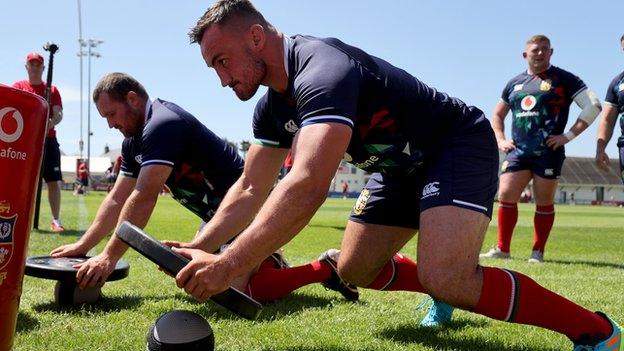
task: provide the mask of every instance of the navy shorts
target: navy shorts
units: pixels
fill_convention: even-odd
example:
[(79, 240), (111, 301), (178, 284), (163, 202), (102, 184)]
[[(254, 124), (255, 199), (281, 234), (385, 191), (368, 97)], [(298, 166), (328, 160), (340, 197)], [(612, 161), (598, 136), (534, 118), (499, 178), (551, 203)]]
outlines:
[(354, 222), (419, 229), (419, 214), (427, 209), (439, 206), (456, 206), (480, 212), (491, 218), (493, 202), (498, 186), (498, 152), (493, 132), (489, 128), (486, 132), (457, 136), (445, 147), (421, 170), (407, 176), (395, 176), (377, 173), (373, 174), (357, 200), (350, 217)]
[(548, 151), (539, 156), (519, 156), (513, 151), (507, 154), (506, 157), (501, 166), (501, 173), (515, 172), (525, 170), (529, 170), (534, 174), (547, 179), (558, 179), (560, 176), (563, 163), (565, 159), (565, 154), (562, 148), (556, 151)]
[(50, 138), (46, 137), (45, 144), (45, 154), (43, 166), (43, 177), (45, 182), (49, 182), (58, 181), (62, 180), (61, 165), (61, 161), (60, 148), (56, 138)]

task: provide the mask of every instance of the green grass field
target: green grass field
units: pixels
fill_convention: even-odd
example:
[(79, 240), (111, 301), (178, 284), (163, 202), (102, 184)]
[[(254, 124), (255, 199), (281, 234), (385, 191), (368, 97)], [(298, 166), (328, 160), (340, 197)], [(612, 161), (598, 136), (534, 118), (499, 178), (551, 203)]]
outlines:
[[(456, 312), (453, 322), (445, 329), (433, 330), (419, 327), (418, 323), (427, 310), (415, 308), (426, 296), (408, 292), (382, 292), (362, 290), (359, 303), (347, 303), (337, 293), (323, 289), (320, 285), (307, 286), (278, 302), (266, 305), (259, 320), (249, 321), (240, 319), (212, 303), (197, 303), (176, 286), (174, 280), (156, 269), (154, 264), (131, 250), (124, 257), (130, 264), (130, 276), (122, 281), (108, 283), (103, 289), (104, 299), (97, 304), (77, 309), (59, 309), (53, 301), (54, 281), (25, 277), (13, 350), (144, 350), (147, 330), (160, 315), (174, 309), (187, 309), (198, 313), (208, 319), (215, 332), (217, 350), (340, 350), (540, 350), (571, 350), (571, 343), (563, 335), (533, 327), (503, 323), (463, 311)], [(521, 205), (518, 225), (512, 246), (513, 260), (482, 262), (487, 265), (504, 266), (527, 274), (543, 285), (591, 309), (604, 311), (621, 324), (624, 320), (624, 244), (624, 208), (557, 205), (556, 221), (546, 252), (547, 263), (540, 265), (526, 263), (532, 244), (533, 205)], [(317, 213), (307, 228), (284, 248), (290, 264), (301, 264), (313, 260), (326, 249), (338, 246), (353, 200), (329, 199)], [(73, 242), (95, 213), (105, 194), (94, 193), (78, 198), (63, 192), (62, 218), (68, 231), (61, 236), (44, 230), (31, 232), (29, 255), (44, 255), (58, 245)], [(191, 240), (199, 220), (168, 197), (161, 197), (146, 231), (160, 239)], [(41, 229), (47, 229), (50, 218), (44, 193), (41, 216)], [(484, 247), (494, 244), (496, 227), (494, 222), (489, 229)], [(410, 242), (402, 251), (411, 257), (415, 256), (415, 242)], [(98, 253), (103, 247), (103, 243), (97, 247)]]

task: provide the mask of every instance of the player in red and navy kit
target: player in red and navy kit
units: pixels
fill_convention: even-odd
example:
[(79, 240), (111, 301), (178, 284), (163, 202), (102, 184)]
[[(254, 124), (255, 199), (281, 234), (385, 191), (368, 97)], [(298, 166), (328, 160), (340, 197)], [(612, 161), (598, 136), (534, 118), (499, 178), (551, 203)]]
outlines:
[[(52, 85), (49, 104), (50, 104), (48, 130), (45, 142), (44, 160), (42, 171), (42, 176), (46, 183), (48, 190), (48, 199), (52, 214), (51, 231), (59, 233), (64, 231), (60, 216), (61, 196), (60, 181), (62, 181), (60, 148), (56, 136), (55, 126), (61, 122), (63, 114), (62, 113), (63, 108), (60, 94), (56, 86)], [(44, 58), (36, 52), (32, 52), (27, 55), (25, 65), (29, 78), (26, 80), (19, 81), (14, 83), (12, 87), (35, 94), (45, 98), (46, 83), (41, 79), (45, 68), (44, 63)]]
[[(550, 60), (553, 50), (547, 37), (542, 35), (535, 35), (528, 40), (523, 55), (529, 65), (527, 70), (510, 80), (504, 89), (500, 101), (495, 108), (492, 120), (498, 143), (499, 149), (507, 154), (501, 166), (502, 173), (500, 178), (498, 220), (498, 243), (488, 252), (480, 256), (487, 258), (509, 258), (512, 235), (518, 216), (517, 204), (522, 192), (531, 180), (536, 206), (534, 217), (534, 243), (529, 262), (543, 262), (546, 243), (553, 225), (555, 216), (554, 197), (565, 156), (564, 146), (585, 130), (595, 119), (600, 112), (601, 106), (597, 97), (578, 77), (560, 68), (550, 65)], [(583, 110), (569, 131), (565, 132), (570, 106), (574, 102)], [(505, 138), (503, 121), (510, 110), (512, 114), (512, 139)]]
[[(596, 161), (597, 166), (606, 172), (610, 172), (609, 163), (609, 158), (605, 151), (607, 145), (612, 136), (614, 127), (619, 114), (620, 116), (620, 126), (622, 133), (617, 142), (617, 146), (619, 150), (620, 170), (620, 175), (624, 183), (624, 71), (615, 77), (611, 82), (608, 87), (602, 113), (602, 118), (599, 125), (597, 140)], [(620, 45), (624, 50), (624, 34), (620, 41)]]
[[(214, 217), (226, 228), (231, 217), (248, 219), (250, 223), (224, 254), (216, 256), (190, 249), (178, 250), (192, 260), (176, 277), (178, 285), (197, 299), (204, 300), (229, 286), (229, 282), (295, 236), (302, 229), (325, 200), (333, 176), (342, 159), (374, 174), (360, 195), (347, 224), (338, 259), (338, 270), (342, 278), (355, 285), (380, 290), (403, 290), (425, 292), (452, 305), (496, 319), (545, 327), (566, 334), (582, 350), (612, 350), (606, 346), (619, 340), (621, 330), (604, 315), (592, 312), (542, 287), (525, 275), (506, 269), (480, 266), (478, 254), (490, 219), (497, 182), (498, 156), (493, 130), (481, 111), (426, 85), (408, 73), (337, 39), (300, 36), (286, 37), (271, 24), (246, 0), (221, 0), (208, 9), (191, 31), (191, 41), (199, 43), (204, 61), (216, 71), (222, 85), (231, 87), (241, 101), (251, 98), (262, 84), (269, 88), (256, 107), (253, 124), (257, 144), (251, 146), (243, 176), (246, 182), (232, 187), (221, 205), (234, 206), (239, 210), (226, 214), (219, 209)], [(290, 148), (293, 153), (293, 168), (271, 193), (252, 190), (266, 187), (280, 167)], [(398, 252), (419, 230), (417, 249), (418, 264)]]
[[(193, 116), (175, 104), (159, 99), (151, 101), (142, 85), (128, 74), (112, 73), (102, 78), (94, 90), (94, 101), (101, 115), (106, 118), (110, 127), (118, 129), (125, 137), (122, 147), (122, 162), (119, 178), (99, 209), (93, 224), (77, 242), (59, 247), (51, 252), (54, 257), (84, 255), (114, 229), (116, 224), (126, 220), (141, 227), (145, 226), (154, 208), (160, 191), (166, 185), (170, 190), (173, 198), (209, 224), (227, 191), (241, 175), (243, 168), (243, 161), (234, 148), (214, 134)], [(326, 287), (341, 292), (348, 300), (356, 300), (359, 296), (357, 290), (342, 283), (332, 268), (333, 261), (322, 259), (303, 266), (288, 268), (280, 254), (275, 253), (268, 256), (260, 266), (249, 272), (233, 285), (260, 301), (275, 300), (302, 286), (313, 283), (323, 283)], [(103, 252), (82, 264), (77, 273), (77, 282), (83, 287), (98, 285), (106, 279), (127, 248), (116, 236), (112, 236)], [(210, 246), (198, 246), (215, 253), (226, 242), (208, 238)]]

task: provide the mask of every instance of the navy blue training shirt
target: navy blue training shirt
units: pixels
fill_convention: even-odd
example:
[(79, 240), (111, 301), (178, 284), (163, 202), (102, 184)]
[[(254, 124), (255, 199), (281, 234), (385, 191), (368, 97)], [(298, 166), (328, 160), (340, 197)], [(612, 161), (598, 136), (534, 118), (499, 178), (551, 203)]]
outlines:
[(615, 107), (620, 115), (620, 125), (623, 135), (624, 133), (624, 72), (622, 72), (613, 79), (610, 84), (607, 91), (605, 102), (606, 103)]
[(287, 90), (283, 95), (271, 89), (257, 102), (253, 123), (254, 136), (258, 144), (289, 149), (297, 129), (313, 124), (329, 122), (345, 124), (354, 131), (344, 159), (365, 171), (399, 175), (411, 173), (434, 158), (441, 146), (458, 134), (485, 131), (491, 127), (480, 110), (426, 85), (407, 72), (361, 50), (333, 38), (319, 38), (297, 35), (287, 40), (286, 57), (289, 81)]
[[(568, 120), (569, 108), (575, 97), (587, 88), (581, 79), (573, 74), (555, 66), (550, 66), (547, 70), (536, 75), (532, 75), (525, 71), (510, 80), (503, 90), (501, 98), (510, 108), (512, 115), (512, 138), (516, 146), (513, 152), (521, 156), (538, 156), (551, 149), (544, 143), (549, 135), (559, 135), (563, 133)], [(559, 152), (564, 152), (564, 148), (559, 148)]]
[(169, 166), (173, 169), (166, 182), (174, 199), (207, 222), (211, 219), (227, 191), (240, 176), (243, 169), (243, 161), (234, 148), (217, 136), (193, 116), (175, 104), (158, 99), (150, 105), (146, 123), (141, 134), (123, 140), (121, 174), (137, 178), (142, 167), (156, 164)]

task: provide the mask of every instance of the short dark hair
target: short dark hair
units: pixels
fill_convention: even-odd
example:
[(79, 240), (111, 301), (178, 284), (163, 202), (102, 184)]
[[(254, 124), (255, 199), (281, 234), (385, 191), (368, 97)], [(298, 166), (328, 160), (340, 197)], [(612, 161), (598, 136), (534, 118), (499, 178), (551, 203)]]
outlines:
[(219, 0), (208, 8), (204, 14), (199, 19), (194, 27), (189, 31), (188, 35), (191, 43), (200, 43), (204, 33), (210, 26), (216, 24), (221, 25), (225, 24), (235, 17), (244, 18), (255, 21), (262, 25), (267, 25), (268, 23), (263, 16), (253, 5), (250, 0)]
[(622, 35), (622, 37), (620, 39), (621, 42), (624, 41), (624, 35)]
[(128, 93), (132, 90), (143, 99), (148, 99), (148, 95), (144, 87), (133, 77), (125, 73), (113, 72), (102, 77), (97, 84), (93, 92), (93, 101), (97, 102), (102, 92), (107, 93), (110, 98), (115, 101), (124, 102)]
[(537, 34), (530, 37), (526, 42), (527, 45), (533, 43), (544, 41), (548, 42), (549, 47), (551, 44), (550, 39), (545, 35), (541, 34)]

